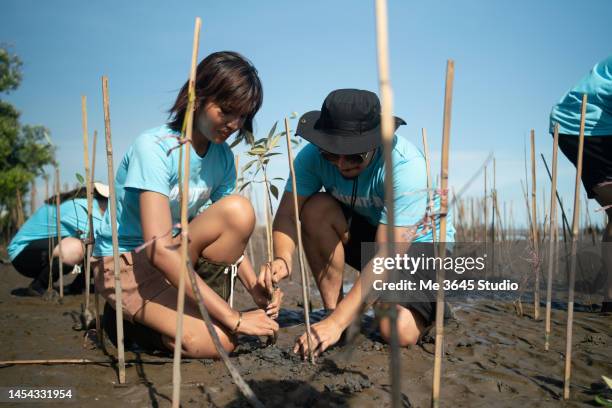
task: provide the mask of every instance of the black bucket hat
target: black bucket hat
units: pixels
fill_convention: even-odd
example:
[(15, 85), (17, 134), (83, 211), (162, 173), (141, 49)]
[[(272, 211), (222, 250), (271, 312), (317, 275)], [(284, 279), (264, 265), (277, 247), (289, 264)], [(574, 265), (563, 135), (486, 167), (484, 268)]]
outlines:
[[(348, 155), (367, 152), (381, 145), (382, 140), (381, 131), (381, 111), (380, 102), (376, 94), (370, 91), (354, 89), (339, 89), (331, 92), (325, 99), (320, 111), (310, 111), (301, 116), (295, 133), (322, 149), (331, 153)], [(395, 117), (395, 130), (406, 123), (403, 119)]]

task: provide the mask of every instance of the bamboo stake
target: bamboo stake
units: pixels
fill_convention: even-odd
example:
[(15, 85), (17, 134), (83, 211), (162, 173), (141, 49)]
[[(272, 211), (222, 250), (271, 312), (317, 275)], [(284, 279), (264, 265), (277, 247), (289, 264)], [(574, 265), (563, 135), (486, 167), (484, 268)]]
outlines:
[[(32, 359), (28, 360), (10, 360), (0, 361), (0, 366), (17, 365), (42, 365), (85, 364), (115, 364), (116, 360), (102, 359)], [(145, 359), (140, 358), (134, 359), (126, 360), (126, 364), (164, 364), (173, 362), (173, 360), (169, 358), (165, 358)], [(186, 359), (186, 361), (194, 361), (198, 359)]]
[[(483, 209), (484, 207), (483, 216), (483, 220), (484, 242), (484, 247), (485, 253), (487, 253), (488, 235), (488, 230), (487, 226), (488, 220), (488, 206), (487, 175), (487, 167), (485, 164), (484, 173), (484, 186)], [(488, 259), (485, 259), (485, 279), (488, 275)]]
[[(423, 146), (426, 165), (427, 180), (428, 200), (428, 212), (433, 212), (434, 202), (434, 196), (431, 177), (431, 169), (430, 156), (427, 138), (427, 132), (425, 128), (422, 128), (422, 140)], [(432, 242), (434, 245), (434, 252), (435, 250), (435, 244), (437, 240), (436, 233), (437, 233), (436, 229), (435, 216), (432, 220)]]
[(303, 260), (303, 253), (301, 227), (301, 222), (299, 214), (296, 183), (292, 149), (291, 146), (291, 132), (287, 118), (284, 118), (288, 157), (290, 171), (295, 221), (295, 226), (297, 234), (298, 258), (302, 287), (302, 295), (304, 307), (304, 317), (306, 326), (307, 338), (307, 342), (310, 362), (314, 365), (315, 361), (311, 343), (311, 330), (309, 312), (310, 300), (309, 287)]
[[(181, 375), (180, 371), (182, 352), (183, 321), (185, 290), (185, 275), (188, 274), (188, 253), (189, 241), (188, 234), (189, 230), (188, 207), (190, 168), (190, 158), (191, 142), (193, 127), (193, 116), (195, 104), (195, 82), (200, 30), (201, 26), (201, 19), (196, 16), (193, 40), (192, 56), (188, 88), (188, 104), (184, 119), (186, 123), (185, 132), (182, 141), (184, 142), (181, 147), (179, 163), (179, 186), (182, 181), (181, 196), (181, 272), (179, 276), (179, 282), (177, 304), (177, 314), (173, 369), (173, 381), (172, 408), (178, 408), (180, 405), (180, 397)], [(184, 155), (184, 168), (181, 168), (181, 161)]]
[(574, 301), (574, 288), (576, 269), (576, 263), (577, 241), (579, 229), (580, 193), (580, 186), (582, 171), (585, 121), (587, 102), (587, 95), (583, 94), (582, 99), (580, 129), (575, 183), (574, 206), (572, 230), (571, 265), (570, 269), (569, 290), (567, 325), (565, 363), (564, 388), (563, 398), (567, 400), (570, 396), (571, 359), (572, 357), (572, 340)]
[(84, 95), (81, 97), (82, 107), (82, 124), (83, 136), (84, 156), (85, 178), (87, 202), (87, 207), (88, 237), (85, 246), (85, 301), (82, 318), (85, 329), (88, 326), (90, 318), (90, 314), (89, 310), (90, 304), (90, 260), (92, 251), (93, 235), (93, 195), (92, 186), (90, 182), (89, 151), (88, 142), (87, 104), (87, 99)]
[[(53, 282), (53, 278), (52, 271), (53, 273), (52, 262), (54, 245), (53, 244), (53, 238), (51, 230), (51, 214), (49, 206), (47, 206), (47, 221), (48, 243), (48, 258), (49, 272), (47, 292), (50, 295), (53, 290), (52, 284)], [(46, 173), (44, 176), (45, 184), (45, 201), (50, 200), (49, 191), (49, 177)]]
[(496, 232), (496, 213), (498, 212), (497, 203), (496, 177), (496, 162), (494, 157), (493, 159), (493, 185), (491, 194), (492, 194), (491, 200), (492, 210), (491, 236), (492, 255), (491, 266), (492, 266), (491, 271), (493, 276), (495, 276), (495, 271), (496, 267), (495, 262), (495, 254)]
[(555, 199), (557, 191), (557, 171), (558, 137), (558, 124), (555, 124), (554, 131), (553, 154), (553, 158), (552, 165), (553, 169), (551, 187), (550, 207), (549, 248), (548, 267), (547, 290), (546, 311), (545, 334), (545, 343), (544, 347), (547, 352), (549, 349), (549, 339), (551, 331), (551, 314), (552, 292), (552, 280), (554, 259), (557, 255), (554, 250), (558, 239), (557, 214)]
[[(60, 179), (59, 166), (60, 165), (56, 164), (55, 169), (55, 178), (56, 200), (56, 221), (57, 233), (58, 245), (59, 267), (59, 293), (60, 299), (63, 299), (63, 254), (61, 240), (61, 229), (60, 198)], [(51, 278), (50, 283), (53, 282)]]
[(123, 324), (122, 299), (122, 293), (120, 275), (119, 253), (118, 246), (116, 195), (115, 191), (113, 157), (110, 118), (108, 84), (108, 78), (103, 75), (102, 80), (103, 102), (105, 129), (107, 163), (109, 186), (109, 199), (111, 220), (114, 270), (115, 295), (116, 301), (115, 307), (116, 313), (117, 337), (118, 366), (119, 372), (119, 383), (123, 384), (126, 380), (125, 373), (124, 339)]
[[(432, 398), (432, 407), (436, 408), (440, 407), (441, 374), (442, 366), (442, 356), (444, 336), (444, 298), (443, 283), (445, 275), (445, 271), (442, 267), (438, 272), (438, 276), (439, 290), (437, 291), (436, 312), (436, 332), (434, 364)], [(449, 148), (450, 138), (451, 111), (454, 74), (454, 61), (449, 59), (447, 63), (444, 108), (443, 134), (441, 164), (441, 189), (444, 193), (448, 187), (448, 166), (450, 150)], [(441, 237), (446, 237), (447, 209), (447, 200), (444, 195), (441, 200), (440, 211), (440, 233)], [(439, 246), (439, 253), (443, 257), (446, 253), (446, 244), (445, 239), (441, 239)]]
[[(100, 345), (103, 345), (103, 332), (101, 328), (101, 323), (99, 307), (99, 293), (97, 287), (94, 282), (94, 301), (96, 325), (96, 332), (98, 340)], [(97, 132), (95, 129), (93, 135), (92, 158), (91, 165), (90, 178), (88, 182), (90, 186), (90, 190), (93, 194), (93, 186), (94, 180), (96, 155), (97, 137)], [(91, 255), (87, 261), (89, 263), (85, 266), (91, 271)], [(93, 247), (93, 230), (92, 233), (92, 245)], [(109, 184), (113, 182), (112, 179)]]
[(37, 191), (36, 184), (35, 180), (32, 180), (31, 184), (31, 188), (30, 207), (30, 215), (33, 215), (36, 209), (36, 199)]
[[(387, 4), (385, 0), (375, 0), (376, 22), (377, 56), (378, 63), (379, 85), (381, 100), (381, 128), (385, 170), (384, 190), (385, 204), (387, 211), (387, 247), (388, 255), (395, 255), (394, 208), (393, 173), (393, 165), (392, 150), (394, 133), (393, 104), (393, 98), (389, 72)], [(397, 408), (401, 406), (401, 389), (399, 339), (397, 324), (397, 308), (395, 303), (391, 303), (389, 310), (389, 315), (391, 330), (390, 349), (390, 363), (392, 406)]]
[(539, 243), (538, 232), (537, 215), (536, 192), (536, 173), (535, 150), (535, 133), (534, 129), (531, 129), (531, 162), (532, 184), (532, 199), (531, 203), (532, 219), (532, 230), (533, 248), (535, 255), (536, 262), (534, 266), (534, 272), (535, 276), (534, 283), (534, 320), (539, 320), (540, 314), (540, 295), (539, 258)]

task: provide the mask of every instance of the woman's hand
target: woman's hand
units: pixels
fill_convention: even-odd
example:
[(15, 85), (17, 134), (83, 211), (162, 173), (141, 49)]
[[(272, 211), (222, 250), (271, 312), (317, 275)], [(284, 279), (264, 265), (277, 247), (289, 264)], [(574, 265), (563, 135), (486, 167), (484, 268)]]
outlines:
[(277, 284), (289, 275), (288, 265), (283, 258), (278, 258), (261, 266), (257, 283), (266, 289), (270, 296), (273, 294)]
[[(316, 357), (328, 348), (338, 342), (343, 331), (342, 327), (336, 322), (332, 316), (330, 316), (325, 319), (311, 326), (311, 345), (315, 357)], [(308, 346), (307, 333), (305, 333), (297, 339), (293, 351), (295, 353), (300, 353), (305, 360), (308, 355)]]
[(259, 308), (264, 309), (267, 315), (273, 319), (277, 319), (280, 309), (280, 308), (284, 294), (279, 288), (276, 289), (271, 299), (265, 287), (259, 284), (259, 282), (250, 289), (250, 293), (254, 301)]
[(279, 329), (278, 323), (267, 316), (265, 311), (261, 309), (242, 313), (242, 319), (237, 329), (237, 333), (248, 335), (261, 336), (273, 336)]

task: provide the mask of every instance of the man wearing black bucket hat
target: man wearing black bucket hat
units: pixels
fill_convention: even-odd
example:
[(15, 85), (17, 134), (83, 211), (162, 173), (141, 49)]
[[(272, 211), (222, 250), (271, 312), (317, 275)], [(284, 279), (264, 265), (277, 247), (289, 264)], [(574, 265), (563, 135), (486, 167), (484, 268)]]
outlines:
[[(300, 151), (295, 160), (296, 185), (305, 253), (322, 297), (324, 306), (331, 314), (313, 327), (316, 354), (338, 341), (341, 334), (359, 312), (362, 301), (361, 287), (365, 284), (359, 278), (344, 300), (342, 291), (343, 273), (345, 263), (361, 271), (369, 260), (361, 258), (361, 242), (386, 242), (387, 216), (384, 197), (384, 162), (381, 143), (380, 102), (376, 94), (365, 90), (339, 89), (330, 93), (325, 100), (320, 111), (310, 111), (300, 118), (296, 134), (311, 142)], [(395, 242), (406, 242), (409, 233), (413, 234), (412, 242), (432, 242), (432, 234), (421, 222), (427, 210), (426, 171), (423, 154), (410, 142), (395, 135), (393, 143), (395, 206)], [(274, 221), (274, 260), (270, 266), (263, 267), (259, 277), (261, 283), (271, 291), (275, 283), (289, 275), (296, 243), (296, 235), (291, 193), (291, 180), (288, 181)], [(435, 320), (435, 303), (432, 299), (425, 302), (403, 303), (398, 308), (398, 324), (400, 331), (400, 345), (415, 344), (420, 335)], [(390, 331), (389, 318), (382, 318), (380, 327), (383, 338), (388, 339)], [(296, 344), (295, 351), (306, 352), (306, 341), (303, 335)], [(451, 223), (446, 240), (453, 241), (454, 231)], [(406, 123), (402, 119), (395, 117), (395, 129)]]

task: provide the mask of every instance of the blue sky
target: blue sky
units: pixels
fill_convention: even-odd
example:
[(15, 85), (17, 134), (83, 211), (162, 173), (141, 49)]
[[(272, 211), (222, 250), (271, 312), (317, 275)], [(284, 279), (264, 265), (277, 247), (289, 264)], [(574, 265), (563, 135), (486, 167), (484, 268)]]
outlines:
[[(22, 111), (22, 123), (47, 125), (58, 147), (63, 180), (75, 181), (74, 174), (82, 168), (80, 97), (87, 94), (90, 132), (97, 128), (99, 137), (96, 172), (98, 179), (105, 180), (101, 76), (109, 76), (112, 132), (116, 166), (137, 134), (164, 122), (177, 91), (188, 76), (195, 16), (203, 18), (199, 56), (227, 48), (245, 54), (258, 69), (264, 86), (264, 104), (256, 119), (256, 131), (264, 135), (274, 122), (294, 111), (301, 113), (318, 108), (329, 91), (350, 86), (378, 92), (375, 33), (374, 1), (308, 1), (106, 1), (102, 2), (3, 0), (0, 15), (0, 41), (10, 45), (24, 62), (22, 86), (10, 95), (1, 95)], [(551, 157), (552, 140), (548, 133), (548, 116), (552, 105), (596, 63), (612, 53), (611, 1), (527, 0), (402, 1), (388, 0), (391, 76), (394, 93), (394, 112), (409, 123), (397, 133), (421, 146), (420, 129), (426, 126), (437, 172), (441, 134), (445, 65), (448, 58), (454, 59), (456, 68), (452, 118), (450, 183), (458, 189), (480, 165), (491, 150), (497, 158), (497, 183), (500, 199), (513, 202), (516, 221), (521, 223), (525, 215), (520, 186), (523, 175), (523, 148), (532, 127), (536, 132), (536, 149)], [(568, 208), (573, 198), (574, 167), (563, 157), (560, 162), (559, 187)], [(287, 177), (282, 155), (271, 169), (275, 176)], [(538, 201), (542, 198), (545, 176), (543, 168), (538, 161)], [(483, 181), (479, 178), (469, 192), (481, 194)]]

